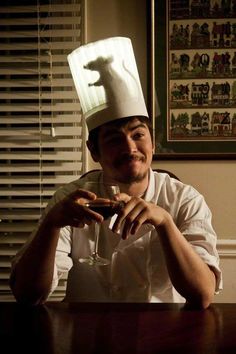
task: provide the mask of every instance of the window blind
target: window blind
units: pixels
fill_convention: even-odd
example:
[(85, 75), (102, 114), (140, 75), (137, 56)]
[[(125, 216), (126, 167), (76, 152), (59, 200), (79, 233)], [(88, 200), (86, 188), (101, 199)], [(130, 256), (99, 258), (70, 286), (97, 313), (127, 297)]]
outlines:
[[(9, 278), (11, 259), (29, 236), (51, 196), (58, 187), (79, 177), (84, 171), (83, 160), (83, 127), (80, 107), (67, 60), (67, 55), (83, 42), (83, 0), (77, 0), (20, 0), (1, 0), (0, 7), (0, 220), (0, 299), (13, 299), (9, 286)], [(52, 296), (56, 299), (63, 298), (67, 280), (62, 279), (56, 291)]]

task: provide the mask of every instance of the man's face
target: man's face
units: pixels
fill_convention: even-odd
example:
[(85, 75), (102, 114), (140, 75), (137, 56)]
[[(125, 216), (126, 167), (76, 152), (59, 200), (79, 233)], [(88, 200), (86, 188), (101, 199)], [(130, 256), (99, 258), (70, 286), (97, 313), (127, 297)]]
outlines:
[(130, 183), (142, 181), (147, 175), (152, 161), (153, 151), (153, 146), (151, 136), (147, 125), (139, 120), (138, 118), (132, 118), (124, 125), (120, 127), (113, 123), (107, 124), (100, 127), (98, 142), (99, 146), (99, 153), (96, 157), (97, 161), (101, 164), (105, 175), (108, 178), (121, 183)]

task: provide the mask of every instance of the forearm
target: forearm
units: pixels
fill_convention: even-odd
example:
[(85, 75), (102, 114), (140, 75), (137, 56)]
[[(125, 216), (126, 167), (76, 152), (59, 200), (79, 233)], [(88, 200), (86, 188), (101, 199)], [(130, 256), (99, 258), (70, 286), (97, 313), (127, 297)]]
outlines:
[(93, 221), (103, 221), (102, 215), (96, 213), (85, 206), (85, 201), (97, 198), (94, 193), (80, 189), (78, 189), (69, 194), (64, 196), (64, 198), (56, 197), (52, 200), (46, 215), (33, 239), (13, 268), (10, 284), (13, 292), (18, 301), (33, 304), (43, 303), (47, 298), (50, 291), (53, 278), (56, 250), (59, 237), (60, 229), (67, 226), (76, 227), (84, 227), (85, 224), (89, 224)]
[(45, 218), (34, 238), (15, 266), (10, 281), (12, 290), (17, 300), (17, 301), (32, 304), (37, 304), (45, 301), (49, 293), (51, 286), (53, 275), (56, 249), (59, 236), (60, 229), (52, 226), (47, 218)]
[(158, 230), (165, 255), (169, 274), (172, 282), (176, 289), (182, 296), (186, 298), (187, 302), (199, 307), (205, 308), (209, 306), (213, 299), (215, 288), (215, 276), (209, 267), (198, 255), (180, 232), (169, 215), (166, 222), (158, 228)]

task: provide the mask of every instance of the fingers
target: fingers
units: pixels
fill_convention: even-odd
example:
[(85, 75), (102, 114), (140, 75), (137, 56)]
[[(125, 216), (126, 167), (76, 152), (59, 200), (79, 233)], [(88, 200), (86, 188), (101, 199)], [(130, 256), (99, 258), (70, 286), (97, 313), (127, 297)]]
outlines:
[(101, 223), (103, 220), (103, 216), (92, 210), (86, 205), (87, 202), (96, 199), (96, 195), (92, 192), (83, 189), (79, 189), (68, 195), (60, 204), (62, 205), (58, 208), (59, 214), (57, 217), (59, 225), (60, 223), (64, 226), (69, 225), (69, 226), (82, 228), (86, 225), (90, 225), (93, 221)]
[(85, 223), (75, 218), (72, 219), (70, 224), (71, 224), (70, 226), (78, 228), (83, 228), (85, 225)]
[(140, 198), (130, 198), (130, 200), (120, 212), (113, 226), (113, 231), (117, 233), (123, 223), (122, 238), (125, 239), (130, 235), (135, 234), (143, 223), (148, 222), (148, 218), (149, 214), (148, 204)]
[[(125, 239), (131, 235), (135, 234), (138, 231), (142, 224), (150, 222), (155, 224), (154, 220), (159, 213), (156, 212), (155, 206), (137, 197), (131, 197), (125, 193), (120, 193), (115, 196), (116, 201), (121, 201), (125, 203), (117, 213), (118, 215), (112, 229), (114, 232), (118, 232), (122, 228), (122, 238)], [(102, 215), (97, 212), (85, 204), (89, 201), (97, 199), (99, 200), (94, 193), (83, 189), (78, 189), (64, 199), (62, 209), (58, 216), (57, 221), (61, 219), (64, 226), (68, 225), (75, 227), (83, 228), (85, 225), (89, 225), (93, 222), (101, 223), (104, 219)]]
[(77, 227), (83, 227), (86, 225), (84, 224), (89, 225), (93, 222), (97, 222), (99, 223), (103, 222), (103, 216), (100, 214), (92, 210), (88, 207), (82, 204), (78, 204), (74, 203), (74, 204), (71, 208), (71, 212), (70, 214), (74, 224), (74, 220), (78, 221), (79, 221), (78, 225), (80, 225)]
[(118, 193), (120, 194), (116, 194), (114, 197), (115, 200), (118, 201), (122, 201), (126, 203), (128, 203), (131, 199), (132, 197), (128, 195), (125, 193)]
[(70, 199), (80, 204), (81, 203), (82, 205), (85, 201), (92, 200), (96, 199), (96, 194), (90, 191), (82, 189), (77, 189), (77, 190), (71, 193), (68, 197)]
[(71, 218), (70, 222), (70, 226), (78, 228), (84, 228), (86, 224), (87, 226), (88, 224), (88, 226), (92, 224), (92, 220), (87, 218), (84, 218), (83, 220), (80, 218), (73, 217), (75, 218)]

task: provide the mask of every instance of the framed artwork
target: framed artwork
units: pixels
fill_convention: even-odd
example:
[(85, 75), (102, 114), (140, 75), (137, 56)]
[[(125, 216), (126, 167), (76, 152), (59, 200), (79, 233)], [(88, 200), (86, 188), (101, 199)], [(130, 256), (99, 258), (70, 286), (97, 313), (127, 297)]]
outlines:
[(236, 159), (236, 1), (206, 0), (171, 0), (161, 1), (149, 0), (148, 17), (148, 35), (149, 39), (148, 44), (150, 56), (150, 100), (149, 104), (154, 128), (155, 150), (154, 160), (161, 159)]

